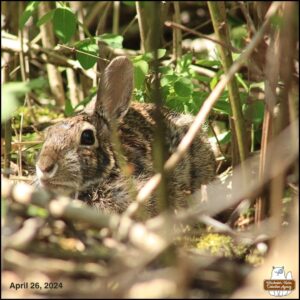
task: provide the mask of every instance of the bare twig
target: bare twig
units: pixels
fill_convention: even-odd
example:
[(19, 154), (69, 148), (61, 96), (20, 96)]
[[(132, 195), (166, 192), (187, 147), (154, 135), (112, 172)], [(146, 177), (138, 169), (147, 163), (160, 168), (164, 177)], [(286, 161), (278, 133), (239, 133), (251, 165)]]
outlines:
[[(244, 119), (242, 111), (242, 107), (237, 83), (235, 76), (228, 84), (229, 99), (232, 112), (234, 131), (236, 135), (237, 144), (239, 152), (240, 161), (243, 165), (243, 161), (247, 158), (248, 152), (246, 140), (246, 128)], [(229, 31), (226, 23), (225, 6), (224, 2), (213, 2), (209, 1), (208, 4), (209, 9), (213, 24), (214, 30), (217, 36), (219, 41), (221, 41), (225, 44), (230, 44)], [(225, 73), (227, 73), (233, 62), (231, 51), (220, 46), (218, 49), (220, 54), (221, 62)]]
[[(177, 28), (174, 28), (173, 31), (173, 54), (176, 60), (180, 59), (182, 55), (182, 34), (181, 29)], [(177, 24), (180, 23), (180, 8), (179, 1), (175, 1), (173, 2), (174, 8), (174, 14), (173, 18), (174, 20)]]
[(211, 121), (209, 121), (209, 125), (212, 132), (218, 145), (219, 150), (222, 155), (223, 156), (225, 160), (227, 160), (227, 156), (226, 155), (223, 151), (218, 138), (216, 133), (214, 129)]
[[(52, 92), (55, 98), (56, 104), (57, 106), (62, 107), (65, 103), (65, 95), (61, 75), (57, 68), (51, 64), (47, 64), (47, 68), (48, 76), (52, 79), (48, 81)], [(45, 23), (40, 27), (41, 29), (42, 42), (44, 47), (49, 49), (54, 47), (55, 43), (53, 29), (51, 23)], [(40, 16), (42, 16), (51, 11), (50, 6), (48, 2), (41, 2), (39, 6), (39, 10)]]
[[(75, 103), (75, 107), (79, 103), (81, 98), (82, 99), (88, 95), (89, 87), (91, 80), (85, 76), (81, 74), (79, 76), (79, 81), (80, 85), (75, 83), (77, 82), (74, 70), (71, 68), (66, 69), (69, 86), (70, 95), (71, 103)], [(70, 6), (77, 14), (78, 24), (80, 25), (78, 28), (78, 32), (75, 37), (81, 41), (84, 40), (86, 36), (93, 38), (86, 26), (83, 3), (79, 1), (71, 1)]]
[(108, 14), (110, 9), (113, 4), (113, 3), (109, 1), (105, 1), (104, 3), (103, 1), (103, 9), (101, 14), (101, 18), (99, 20), (97, 25), (96, 34), (98, 35), (102, 34), (105, 30), (105, 27)]
[[(106, 227), (110, 225), (109, 217), (98, 213), (94, 210), (88, 207), (82, 202), (78, 201), (70, 202), (70, 199), (62, 197), (55, 200), (49, 201), (53, 198), (50, 194), (45, 191), (35, 191), (33, 186), (22, 183), (13, 186), (12, 182), (8, 180), (2, 180), (3, 186), (2, 192), (2, 196), (6, 198), (11, 197), (13, 198), (13, 200), (19, 203), (27, 205), (31, 203), (38, 206), (46, 208), (49, 206), (49, 211), (53, 216), (58, 217), (64, 216), (65, 217), (72, 220), (76, 220), (89, 223), (89, 224), (98, 228)], [(111, 220), (114, 218), (113, 215)]]
[(245, 5), (244, 1), (239, 1), (239, 5), (241, 9), (241, 10), (245, 17), (250, 30), (253, 33), (251, 34), (255, 34), (256, 32), (255, 24), (254, 23), (250, 15), (248, 10)]
[[(12, 249), (8, 249), (5, 253), (4, 258), (5, 263), (14, 266), (20, 267), (25, 270), (30, 271), (35, 271), (46, 272), (53, 275), (62, 274), (74, 274), (79, 271), (84, 274), (88, 275), (99, 276), (107, 276), (108, 274), (107, 270), (103, 267), (98, 264), (89, 262), (87, 263), (81, 263), (69, 261), (61, 259), (48, 258), (35, 258), (35, 260), (30, 259), (30, 256), (18, 251)], [(29, 265), (28, 261), (32, 262)]]
[(147, 31), (146, 20), (143, 16), (143, 10), (141, 4), (141, 2), (137, 1), (136, 2), (136, 8), (138, 21), (140, 34), (141, 44), (141, 48), (142, 52), (144, 52), (148, 50), (146, 45)]
[(120, 1), (114, 1), (113, 6), (113, 26), (112, 31), (114, 34), (118, 34), (119, 32), (119, 26), (120, 10)]
[(78, 85), (77, 83), (75, 71), (73, 69), (69, 68), (66, 71), (68, 83), (68, 87), (70, 96), (69, 95), (72, 106), (73, 107), (75, 107), (80, 101)]
[[(22, 176), (22, 151), (20, 145), (18, 148), (18, 175), (21, 176)], [(23, 123), (24, 115), (22, 112), (21, 114), (20, 127), (19, 138), (18, 136), (19, 142), (20, 144), (22, 141), (22, 133)]]
[(39, 228), (40, 228), (45, 224), (45, 220), (40, 219), (36, 218), (28, 218), (24, 223), (22, 228), (8, 238), (5, 239), (4, 247), (9, 247), (17, 249), (22, 249), (26, 247), (35, 237), (37, 233)]
[(124, 29), (121, 35), (124, 36), (125, 36), (126, 33), (129, 29), (136, 21), (137, 19), (138, 21), (138, 17), (136, 14), (134, 17), (130, 22)]
[(102, 60), (106, 62), (109, 62), (109, 60), (96, 55), (79, 50), (73, 47), (74, 48), (70, 47), (66, 46), (67, 45), (58, 44), (58, 46), (69, 50), (72, 52), (84, 54), (84, 55), (99, 59), (100, 60)]
[[(4, 175), (5, 177), (9, 177), (9, 173), (11, 156), (11, 150), (12, 134), (11, 119), (9, 119), (5, 122), (4, 127), (4, 138), (5, 142), (4, 153)], [(9, 81), (9, 62), (12, 56), (8, 53), (4, 53), (2, 58), (4, 64), (2, 70), (1, 69), (2, 77), (1, 76), (2, 81), (1, 84), (5, 83)], [(2, 101), (6, 101), (3, 98)]]
[(190, 68), (196, 72), (212, 78), (216, 75), (216, 72), (206, 68), (195, 65), (190, 65)]
[(195, 35), (201, 37), (201, 38), (209, 40), (227, 49), (229, 49), (233, 52), (237, 53), (241, 53), (241, 50), (237, 49), (234, 47), (223, 42), (210, 37), (206, 35), (200, 33), (183, 25), (173, 22), (169, 21), (165, 21), (165, 26), (170, 27), (177, 28)]
[(34, 140), (36, 141), (25, 141), (13, 142), (12, 145), (15, 146), (20, 146), (35, 145), (40, 144), (44, 141)]
[(92, 5), (90, 10), (87, 12), (85, 21), (87, 28), (90, 28), (93, 24), (97, 19), (96, 23), (97, 21), (96, 25), (98, 24), (98, 20), (100, 13), (101, 15), (106, 8), (107, 4), (105, 1), (99, 1), (101, 2), (96, 2)]

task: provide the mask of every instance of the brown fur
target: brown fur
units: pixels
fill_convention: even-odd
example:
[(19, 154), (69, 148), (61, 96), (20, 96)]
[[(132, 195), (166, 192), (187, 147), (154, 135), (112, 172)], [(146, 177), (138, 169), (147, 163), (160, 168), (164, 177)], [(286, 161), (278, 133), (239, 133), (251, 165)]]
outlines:
[[(132, 167), (132, 177), (137, 189), (141, 188), (154, 173), (152, 154), (155, 128), (154, 113), (155, 108), (153, 104), (132, 103), (129, 107), (128, 94), (128, 87), (131, 83), (131, 66), (126, 58), (123, 58), (124, 62), (120, 58), (114, 66), (114, 59), (108, 68), (109, 72), (104, 76), (106, 84), (101, 86), (106, 99), (101, 98), (101, 92), (94, 104), (85, 111), (78, 115), (53, 126), (48, 131), (46, 139), (37, 162), (37, 172), (42, 184), (50, 189), (69, 194), (78, 192), (80, 199), (104, 212), (122, 213), (133, 200), (129, 191), (128, 179), (124, 178), (120, 171), (119, 164), (111, 139), (111, 122), (118, 120), (118, 132), (127, 163)], [(215, 158), (204, 132), (199, 132), (186, 155), (171, 174), (168, 183), (168, 193), (174, 207), (186, 207), (186, 195), (193, 192), (213, 179), (215, 175)], [(187, 131), (193, 119), (191, 116), (175, 113), (163, 108), (163, 118), (166, 127), (165, 138), (168, 153), (168, 157), (172, 154)], [(119, 94), (114, 90), (115, 95), (110, 97), (109, 88), (105, 92), (111, 75), (116, 81), (117, 71), (120, 66), (126, 71), (128, 78), (123, 79)], [(82, 145), (80, 141), (82, 133), (86, 128), (92, 130), (95, 134), (95, 145)], [(156, 199), (154, 195), (146, 205), (147, 211), (152, 215), (157, 214)], [(106, 101), (114, 102), (109, 105), (105, 105)]]

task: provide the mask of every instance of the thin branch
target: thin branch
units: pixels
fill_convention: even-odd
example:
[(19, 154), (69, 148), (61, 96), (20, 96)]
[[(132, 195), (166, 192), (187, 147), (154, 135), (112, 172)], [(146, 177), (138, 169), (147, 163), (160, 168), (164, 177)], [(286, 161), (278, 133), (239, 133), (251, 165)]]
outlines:
[(103, 12), (106, 8), (107, 4), (105, 1), (101, 1), (99, 2), (95, 2), (95, 3), (87, 13), (86, 16), (86, 21), (85, 19), (86, 27), (89, 28), (93, 25), (93, 24), (96, 18), (98, 20), (100, 14), (102, 18), (103, 16)]
[(245, 17), (250, 30), (253, 33), (251, 34), (255, 34), (256, 32), (255, 24), (254, 23), (250, 15), (248, 10), (245, 5), (244, 1), (238, 1), (239, 5), (244, 16)]
[(211, 121), (209, 121), (209, 125), (212, 132), (215, 138), (219, 148), (220, 153), (221, 153), (225, 160), (226, 161), (228, 159), (226, 155), (223, 151), (219, 140), (217, 135), (215, 131)]
[(58, 46), (69, 50), (72, 52), (75, 52), (83, 54), (87, 56), (88, 56), (99, 59), (100, 60), (102, 60), (106, 62), (109, 62), (110, 60), (100, 57), (96, 55), (91, 54), (77, 49), (73, 47), (69, 47), (65, 45), (59, 44), (58, 45)]
[[(9, 177), (10, 165), (11, 158), (12, 138), (12, 134), (11, 119), (7, 119), (9, 120), (5, 121), (4, 128), (4, 139), (5, 143), (4, 150), (4, 175), (5, 177)], [(11, 56), (9, 53), (4, 53), (2, 57), (2, 64), (4, 63), (3, 67), (1, 71), (2, 77), (2, 84), (5, 83), (9, 81), (9, 71)], [(4, 99), (1, 100), (4, 101)]]
[[(14, 186), (12, 182), (8, 180), (2, 179), (3, 188), (1, 192), (2, 197), (6, 198), (10, 197), (15, 201), (24, 205), (33, 204), (45, 208), (49, 207), (49, 212), (55, 217), (66, 217), (67, 219), (80, 221), (85, 222), (97, 228), (100, 228), (109, 226), (111, 218), (105, 215), (100, 214), (96, 211), (86, 206), (83, 202), (74, 200), (72, 204), (70, 199), (63, 197), (56, 199), (52, 200), (52, 195), (47, 192), (43, 190), (35, 191), (34, 187), (24, 183), (20, 183)], [(111, 215), (112, 219), (115, 218)]]
[(134, 17), (130, 22), (124, 29), (121, 35), (124, 37), (126, 33), (129, 29), (136, 21), (137, 19), (138, 21), (138, 17), (136, 14)]
[[(147, 28), (145, 19), (143, 17), (143, 10), (141, 6), (141, 2), (140, 1), (136, 1), (136, 7), (138, 22), (140, 34), (141, 44), (141, 48), (142, 52), (146, 52), (144, 51), (148, 50), (146, 46), (146, 39), (147, 35), (146, 30)], [(144, 1), (143, 3), (145, 3)]]
[[(176, 60), (180, 59), (182, 55), (182, 34), (181, 29), (176, 28), (174, 29), (173, 30), (173, 54)], [(179, 1), (175, 1), (173, 2), (174, 8), (174, 14), (173, 18), (174, 20), (177, 24), (180, 23), (180, 8)]]
[(190, 68), (196, 72), (200, 74), (202, 74), (211, 78), (213, 78), (216, 74), (216, 72), (211, 70), (210, 69), (195, 65), (190, 65)]
[(238, 49), (221, 41), (217, 40), (206, 35), (200, 33), (183, 25), (173, 22), (169, 21), (165, 21), (165, 26), (175, 28), (180, 29), (184, 31), (188, 32), (197, 36), (201, 37), (201, 38), (209, 40), (219, 45), (236, 53), (241, 53), (241, 50)]
[(29, 218), (24, 222), (23, 227), (13, 234), (7, 238), (5, 239), (4, 248), (9, 247), (17, 249), (22, 249), (26, 247), (35, 237), (39, 229), (45, 224), (45, 220), (44, 220), (37, 218)]
[[(23, 172), (22, 165), (22, 151), (20, 145), (18, 148), (18, 154), (17, 158), (18, 166), (18, 176), (22, 176), (22, 170)], [(20, 113), (21, 117), (20, 124), (20, 130), (18, 138), (19, 139), (19, 143), (23, 142), (22, 141), (22, 131), (23, 125), (24, 113)]]
[[(240, 96), (236, 79), (234, 76), (228, 84), (228, 89), (230, 105), (232, 110), (232, 117), (235, 131), (236, 135), (237, 143), (241, 164), (247, 157), (248, 153), (246, 139), (246, 128), (242, 110)], [(224, 2), (214, 2), (208, 1), (208, 5), (213, 24), (214, 30), (219, 40), (225, 44), (230, 44), (229, 34), (229, 30), (226, 23), (225, 6)], [(220, 46), (219, 51), (222, 65), (225, 73), (227, 73), (233, 62), (231, 51)]]
[(113, 26), (112, 30), (113, 34), (118, 34), (119, 32), (119, 26), (120, 10), (120, 1), (114, 1), (113, 6)]
[[(49, 83), (51, 91), (55, 98), (56, 105), (59, 107), (63, 107), (65, 103), (65, 93), (61, 74), (57, 68), (51, 64), (47, 63), (46, 66), (49, 79)], [(53, 27), (51, 23), (46, 23), (40, 26), (43, 47), (50, 49), (54, 47), (55, 43), (54, 33), (53, 31)], [(39, 15), (42, 16), (50, 12), (51, 8), (49, 2), (41, 2), (38, 8), (39, 10)]]
[(80, 92), (78, 82), (77, 84), (76, 74), (74, 70), (70, 68), (67, 68), (66, 72), (68, 84), (69, 96), (72, 106), (73, 107), (75, 107), (80, 101)]

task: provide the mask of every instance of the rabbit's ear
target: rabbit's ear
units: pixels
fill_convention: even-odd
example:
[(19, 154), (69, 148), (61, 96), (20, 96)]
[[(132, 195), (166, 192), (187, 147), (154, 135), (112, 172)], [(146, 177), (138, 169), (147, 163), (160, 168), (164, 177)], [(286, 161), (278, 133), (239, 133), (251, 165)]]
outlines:
[(126, 113), (129, 106), (133, 88), (133, 66), (131, 62), (126, 56), (120, 56), (113, 59), (104, 71), (101, 77), (95, 105), (95, 109), (98, 113), (102, 113), (106, 117), (108, 121), (119, 119), (123, 117)]

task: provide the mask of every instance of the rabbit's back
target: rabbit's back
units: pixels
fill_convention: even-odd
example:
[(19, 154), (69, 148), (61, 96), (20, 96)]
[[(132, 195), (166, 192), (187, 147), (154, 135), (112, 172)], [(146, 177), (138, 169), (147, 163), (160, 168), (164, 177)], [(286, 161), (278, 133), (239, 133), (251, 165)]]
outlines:
[[(140, 103), (134, 102), (130, 106), (126, 114), (120, 123), (118, 132), (124, 155), (131, 172), (137, 191), (141, 188), (151, 176), (155, 174), (155, 170), (153, 164), (153, 150), (155, 130), (155, 104)], [(176, 207), (181, 206), (186, 206), (186, 196), (202, 186), (202, 184), (206, 184), (214, 178), (215, 174), (215, 158), (213, 152), (206, 136), (203, 132), (199, 132), (195, 138), (184, 158), (180, 161), (168, 178), (168, 194), (171, 202)], [(127, 179), (122, 176), (119, 169), (116, 169), (108, 179), (102, 184), (95, 187), (88, 197), (88, 202), (102, 210), (110, 212), (115, 211), (120, 213), (124, 211), (132, 200), (129, 188), (130, 184)], [(190, 115), (182, 114), (171, 111), (164, 107), (162, 110), (163, 121), (165, 125), (165, 143), (167, 154), (167, 159), (176, 150), (179, 143), (188, 130), (194, 118)], [(153, 215), (157, 214), (156, 197), (154, 196), (147, 205), (148, 210)]]
[[(129, 160), (136, 165), (136, 171), (135, 175), (139, 175), (139, 172), (143, 170), (146, 172), (149, 170), (153, 171), (153, 166), (152, 162), (153, 158), (152, 154), (154, 138), (155, 125), (155, 104), (135, 103), (132, 104), (121, 124), (120, 129), (120, 134), (121, 140)], [(215, 174), (215, 158), (211, 146), (208, 141), (206, 134), (201, 130), (195, 138), (182, 161), (175, 170), (177, 181), (186, 184), (186, 187), (193, 189), (193, 186), (198, 187), (202, 184), (206, 184), (214, 178)], [(187, 132), (194, 119), (191, 115), (178, 113), (163, 107), (162, 111), (163, 121), (165, 125), (165, 142), (167, 153), (167, 158), (176, 151), (177, 147), (184, 136)], [(142, 166), (135, 163), (142, 161)]]

